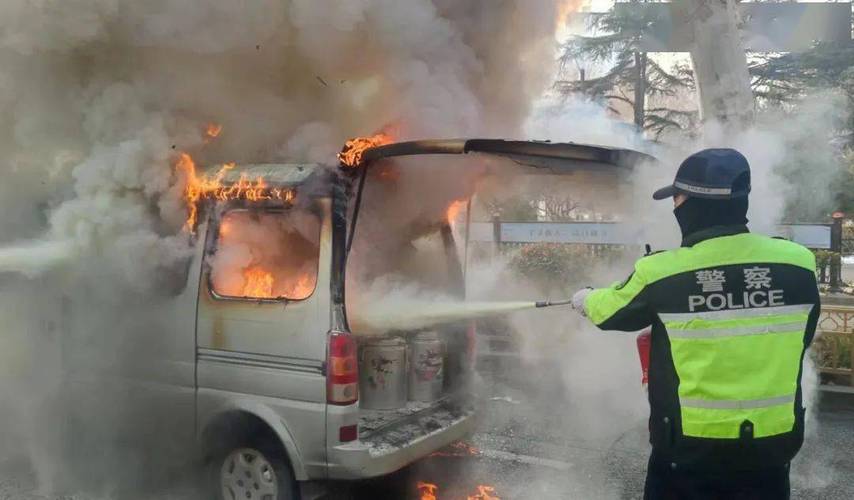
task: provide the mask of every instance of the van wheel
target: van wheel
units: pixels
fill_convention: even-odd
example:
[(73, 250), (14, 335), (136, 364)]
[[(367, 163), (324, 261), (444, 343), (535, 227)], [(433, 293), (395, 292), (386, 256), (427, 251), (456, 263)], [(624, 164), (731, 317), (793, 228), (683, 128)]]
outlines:
[(227, 450), (211, 463), (212, 469), (211, 474), (215, 498), (222, 500), (294, 500), (298, 499), (295, 479), (289, 466), (278, 451), (269, 447), (255, 445), (235, 447)]

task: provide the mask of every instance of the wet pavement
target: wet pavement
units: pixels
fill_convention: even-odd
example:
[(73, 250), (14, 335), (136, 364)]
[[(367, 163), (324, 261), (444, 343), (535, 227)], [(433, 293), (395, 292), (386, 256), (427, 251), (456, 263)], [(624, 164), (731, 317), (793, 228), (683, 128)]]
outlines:
[[(478, 432), (468, 442), (477, 450), (467, 453), (460, 447), (451, 448), (425, 459), (399, 474), (391, 481), (359, 486), (351, 498), (384, 498), (429, 499), (416, 488), (420, 482), (436, 485), (433, 491), (437, 499), (497, 498), (505, 499), (641, 499), (648, 449), (645, 420), (641, 418), (628, 427), (604, 432), (596, 422), (567, 422), (561, 418), (560, 398), (554, 399), (554, 406), (548, 413), (532, 412), (521, 391), (509, 395), (507, 390), (503, 399), (487, 400)], [(792, 467), (792, 499), (849, 500), (854, 497), (854, 395), (827, 394), (810, 427), (807, 443)], [(491, 487), (491, 496), (475, 496), (480, 485)]]
[[(337, 484), (327, 499), (431, 499), (430, 492), (438, 499), (641, 499), (648, 449), (644, 416), (602, 414), (600, 419), (584, 419), (572, 410), (572, 402), (560, 395), (544, 400), (541, 394), (523, 389), (492, 385), (483, 400), (477, 432), (463, 445), (449, 447), (390, 477), (356, 484)], [(854, 394), (825, 394), (820, 411), (816, 412), (806, 446), (793, 465), (792, 482), (794, 499), (854, 499)], [(100, 495), (53, 495), (36, 492), (35, 480), (20, 462), (0, 463), (0, 500), (96, 500), (141, 499), (197, 500), (199, 496), (185, 485), (150, 494), (111, 492)], [(603, 425), (603, 422), (624, 422), (620, 425)], [(535, 401), (528, 394), (539, 394)]]

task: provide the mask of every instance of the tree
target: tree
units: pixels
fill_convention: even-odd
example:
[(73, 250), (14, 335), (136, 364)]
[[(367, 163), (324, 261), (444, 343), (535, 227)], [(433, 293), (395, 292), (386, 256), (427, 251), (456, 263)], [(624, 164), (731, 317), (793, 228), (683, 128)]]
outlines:
[(691, 60), (696, 80), (702, 121), (711, 120), (742, 127), (748, 126), (754, 119), (754, 97), (751, 91), (747, 60), (738, 27), (740, 21), (737, 6), (738, 0), (676, 0), (672, 3), (674, 16), (678, 19), (684, 19), (689, 28)]
[(832, 201), (831, 209), (854, 214), (854, 115), (849, 111), (854, 109), (854, 45), (847, 43), (826, 43), (817, 44), (807, 51), (796, 53), (757, 55), (750, 67), (753, 90), (761, 107), (785, 109), (791, 115), (807, 112), (812, 103), (811, 96), (821, 92), (833, 92), (843, 101), (841, 105), (832, 109), (833, 113), (822, 117), (822, 122), (830, 124), (826, 132), (829, 142), (828, 149), (833, 149), (835, 168), (834, 177), (830, 183), (830, 191), (825, 198)]
[[(840, 172), (838, 181), (834, 184), (836, 188), (836, 192), (834, 198), (836, 204), (835, 209), (840, 210), (846, 213), (848, 217), (854, 216), (854, 148), (848, 147), (842, 157), (843, 167)], [(851, 248), (848, 253), (854, 253), (854, 248)], [(854, 240), (854, 234), (852, 234), (850, 240)], [(848, 244), (853, 245), (853, 241)]]
[(667, 105), (668, 101), (674, 99), (682, 92), (693, 92), (694, 82), (692, 70), (685, 65), (677, 66), (674, 71), (668, 71), (647, 53), (642, 50), (642, 37), (664, 12), (660, 9), (612, 9), (605, 13), (590, 15), (590, 29), (598, 35), (590, 36), (575, 36), (563, 45), (560, 61), (564, 75), (572, 65), (588, 63), (605, 63), (608, 67), (603, 74), (589, 79), (582, 68), (575, 80), (562, 79), (556, 82), (556, 89), (564, 95), (581, 93), (593, 99), (606, 101), (609, 109), (618, 113), (617, 107), (620, 103), (632, 109), (633, 121), (638, 130), (651, 132), (656, 139), (665, 131), (672, 128), (683, 129), (693, 128), (697, 115), (697, 111), (681, 109)]
[[(805, 52), (793, 53), (757, 55), (754, 62), (749, 68), (752, 79), (753, 92), (762, 103), (774, 105), (786, 104), (795, 105), (810, 93), (820, 90), (831, 89), (838, 91), (848, 100), (850, 110), (854, 104), (854, 46), (850, 43), (819, 43)], [(848, 146), (854, 146), (854, 114), (848, 114), (846, 123), (839, 129), (840, 137)]]
[(580, 203), (571, 196), (556, 194), (542, 193), (536, 202), (538, 209), (538, 214), (541, 219), (552, 222), (567, 222), (577, 220)]
[(483, 203), (487, 213), (491, 216), (496, 216), (502, 221), (508, 222), (525, 221), (533, 221), (537, 220), (537, 208), (534, 200), (519, 196), (510, 196), (512, 197), (495, 198), (484, 200)]

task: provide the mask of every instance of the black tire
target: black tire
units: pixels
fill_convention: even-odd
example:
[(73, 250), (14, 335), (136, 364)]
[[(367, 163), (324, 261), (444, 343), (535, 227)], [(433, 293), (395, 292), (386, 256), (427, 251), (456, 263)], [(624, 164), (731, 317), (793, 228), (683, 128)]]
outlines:
[[(261, 438), (240, 441), (233, 445), (221, 447), (214, 455), (209, 462), (208, 480), (211, 497), (217, 500), (300, 500), (299, 490), (291, 468), (284, 451), (278, 446), (269, 445), (274, 440)], [(266, 488), (261, 479), (255, 474), (246, 478), (244, 483), (239, 486), (233, 484), (234, 488), (223, 488), (226, 460), (233, 469), (235, 456), (242, 450), (246, 453), (247, 457), (254, 454), (266, 461), (275, 477), (276, 494), (261, 495)]]

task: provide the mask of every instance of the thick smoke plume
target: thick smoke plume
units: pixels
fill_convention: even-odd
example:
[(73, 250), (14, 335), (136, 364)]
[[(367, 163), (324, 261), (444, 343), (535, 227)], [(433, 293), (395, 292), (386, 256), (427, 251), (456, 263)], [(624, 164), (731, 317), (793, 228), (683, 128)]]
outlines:
[[(184, 263), (193, 250), (193, 238), (182, 230), (187, 210), (182, 198), (183, 181), (173, 168), (179, 152), (189, 152), (201, 166), (223, 162), (318, 161), (330, 163), (346, 138), (390, 127), (396, 139), (482, 135), (515, 135), (532, 99), (548, 82), (554, 27), (554, 2), (390, 0), (263, 0), (258, 2), (89, 0), (42, 2), (10, 0), (0, 4), (0, 148), (4, 153), (0, 166), (0, 270), (3, 286), (31, 294), (42, 318), (52, 317), (61, 296), (72, 297), (79, 314), (74, 328), (103, 332), (123, 327), (138, 332), (155, 328), (145, 310), (162, 307), (163, 283), (186, 277)], [(28, 323), (28, 335), (4, 335), (0, 341), (1, 352), (32, 352), (19, 344), (41, 339), (42, 330)], [(17, 398), (51, 400), (45, 384), (15, 384), (9, 391)], [(26, 419), (4, 415), (14, 434), (33, 433)], [(134, 351), (122, 344), (120, 351), (101, 353), (118, 367)], [(38, 286), (23, 288), (18, 280), (41, 275)], [(223, 127), (218, 137), (210, 137), (208, 123)], [(56, 348), (66, 330), (47, 343)], [(10, 307), (3, 316), (23, 313)]]
[[(4, 212), (27, 213), (30, 221), (2, 220), (6, 240), (46, 235), (55, 240), (70, 240), (107, 260), (103, 263), (138, 286), (141, 275), (183, 257), (178, 231), (183, 210), (171, 165), (178, 150), (193, 151), (202, 162), (292, 159), (330, 162), (345, 138), (370, 132), (392, 124), (398, 138), (514, 133), (532, 97), (546, 81), (555, 7), (545, 0), (523, 7), (514, 2), (492, 2), (370, 1), (267, 1), (233, 5), (212, 0), (186, 5), (168, 1), (138, 2), (114, 0), (64, 2), (52, 5), (15, 0), (0, 7), (0, 60), (3, 64), (0, 101), (6, 120), (0, 136), (6, 159), (2, 173), (16, 189), (2, 197)], [(223, 135), (214, 141), (206, 140), (204, 123), (221, 123)], [(25, 263), (27, 270), (39, 269), (38, 263)], [(123, 258), (109, 258), (117, 247)], [(500, 44), (489, 33), (501, 33)]]

